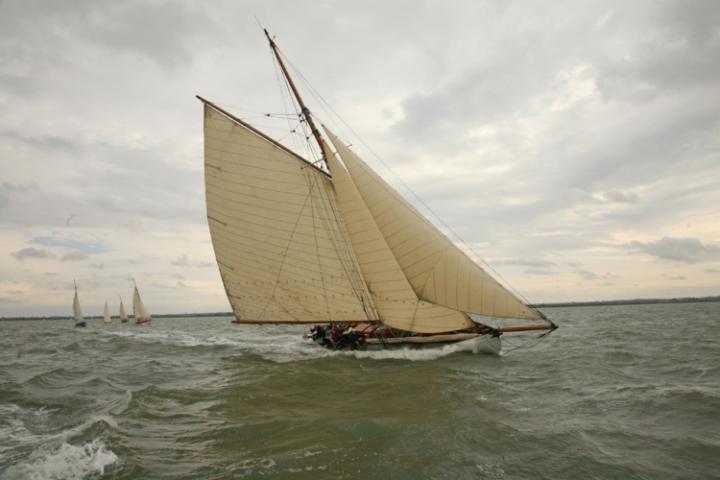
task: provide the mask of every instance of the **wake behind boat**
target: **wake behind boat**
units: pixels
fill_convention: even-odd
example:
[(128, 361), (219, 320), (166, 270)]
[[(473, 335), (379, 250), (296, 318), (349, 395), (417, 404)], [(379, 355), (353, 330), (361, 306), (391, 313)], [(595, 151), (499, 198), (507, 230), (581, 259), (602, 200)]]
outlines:
[[(376, 173), (323, 124), (329, 143), (325, 140), (291, 78), (275, 41), (265, 32), (271, 48), (298, 107), (299, 129), (304, 129), (306, 139), (315, 138), (321, 159), (313, 163), (215, 104), (198, 96), (204, 105), (205, 170), (208, 223), (220, 273), (235, 316), (234, 323), (292, 324), (299, 323), (316, 324), (306, 337), (330, 349), (421, 348), (460, 344), (474, 351), (499, 352), (502, 333), (537, 330), (550, 331), (558, 327), (543, 314), (503, 286), (461, 250)], [(472, 320), (469, 312), (486, 318), (540, 321), (536, 324), (501, 328)]]

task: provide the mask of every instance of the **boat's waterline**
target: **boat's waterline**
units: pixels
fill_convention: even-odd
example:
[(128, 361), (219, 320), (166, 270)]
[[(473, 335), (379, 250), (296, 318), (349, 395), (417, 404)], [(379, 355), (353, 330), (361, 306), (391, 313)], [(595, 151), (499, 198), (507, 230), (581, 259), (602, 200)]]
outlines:
[(502, 344), (500, 336), (486, 335), (480, 335), (475, 337), (460, 341), (452, 342), (412, 343), (381, 343), (367, 344), (365, 350), (369, 351), (388, 350), (414, 350), (418, 349), (429, 350), (442, 350), (449, 346), (453, 346), (453, 351), (458, 352), (472, 352), (478, 354), (487, 354), (500, 355)]

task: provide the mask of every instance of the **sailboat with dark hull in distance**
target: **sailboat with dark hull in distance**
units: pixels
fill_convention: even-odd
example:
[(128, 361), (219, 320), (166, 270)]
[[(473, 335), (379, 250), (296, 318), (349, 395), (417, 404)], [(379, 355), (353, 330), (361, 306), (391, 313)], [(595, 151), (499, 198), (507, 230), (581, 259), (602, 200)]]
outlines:
[[(467, 350), (499, 352), (503, 333), (531, 331), (551, 331), (558, 327), (542, 313), (505, 287), (460, 249), (374, 171), (324, 124), (324, 136), (302, 99), (274, 40), (265, 31), (270, 47), (296, 103), (300, 125), (306, 129), (306, 140), (314, 139), (321, 155), (319, 161), (309, 161), (252, 125), (198, 95), (204, 107), (204, 157), (208, 224), (220, 273), (237, 324), (310, 324), (314, 327), (304, 336), (330, 349), (425, 348), (456, 344)], [(493, 326), (490, 322), (507, 319), (536, 321), (514, 326)]]
[(74, 286), (73, 311), (73, 317), (75, 322), (74, 326), (81, 328), (87, 327), (87, 322), (84, 320), (80, 304), (76, 282), (74, 280)]

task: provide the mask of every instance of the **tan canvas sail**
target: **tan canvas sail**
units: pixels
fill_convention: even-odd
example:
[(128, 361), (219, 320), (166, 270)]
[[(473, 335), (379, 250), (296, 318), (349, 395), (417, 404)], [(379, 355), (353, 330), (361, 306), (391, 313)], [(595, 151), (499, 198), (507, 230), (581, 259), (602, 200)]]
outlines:
[(331, 182), (327, 175), (218, 108), (205, 102), (205, 171), (208, 220), (213, 246), (226, 291), (238, 322), (287, 323), (309, 323), (333, 321), (366, 321), (377, 317), (338, 210)]
[(339, 205), (357, 258), (382, 322), (391, 327), (408, 331), (424, 333), (446, 332), (471, 327), (473, 324), (464, 313), (420, 300), (415, 293), (404, 275), (348, 173), (340, 164), (331, 152), (326, 149), (326, 155), (332, 174)]
[(328, 132), (358, 191), (399, 266), (420, 299), (455, 310), (494, 317), (527, 319), (541, 319), (540, 314), (526, 305), (500, 284), (460, 250), (444, 235), (330, 132)]
[(137, 323), (149, 322), (151, 319), (151, 317), (143, 303), (136, 285), (133, 294), (133, 312), (135, 319)]
[(107, 303), (107, 299), (105, 302), (104, 309), (104, 313), (103, 322), (106, 324), (111, 324), (112, 322), (112, 320), (109, 314), (108, 304)]

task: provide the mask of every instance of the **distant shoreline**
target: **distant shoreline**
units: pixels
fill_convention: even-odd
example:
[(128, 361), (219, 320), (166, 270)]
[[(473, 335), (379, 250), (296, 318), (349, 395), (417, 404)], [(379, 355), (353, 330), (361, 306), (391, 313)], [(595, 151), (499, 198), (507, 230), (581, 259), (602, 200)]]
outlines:
[(615, 300), (589, 301), (566, 302), (546, 303), (539, 303), (532, 306), (539, 308), (568, 307), (602, 306), (625, 305), (665, 304), (720, 302), (720, 296), (709, 296), (707, 297), (692, 297), (661, 299), (643, 299)]
[[(641, 299), (619, 300), (585, 301), (570, 302), (540, 303), (532, 305), (537, 308), (576, 307), (603, 306), (628, 305), (661, 304), (692, 303), (720, 302), (720, 296), (709, 296), (707, 297), (692, 297), (661, 299)], [(157, 314), (152, 316), (155, 318), (165, 318), (204, 317), (233, 317), (233, 312), (212, 312), (208, 313)], [(0, 317), (0, 321), (39, 320), (66, 320), (71, 318), (70, 314), (66, 315), (23, 317)], [(89, 319), (102, 319), (102, 316), (92, 316), (84, 318)], [(118, 317), (112, 317), (114, 320)]]

